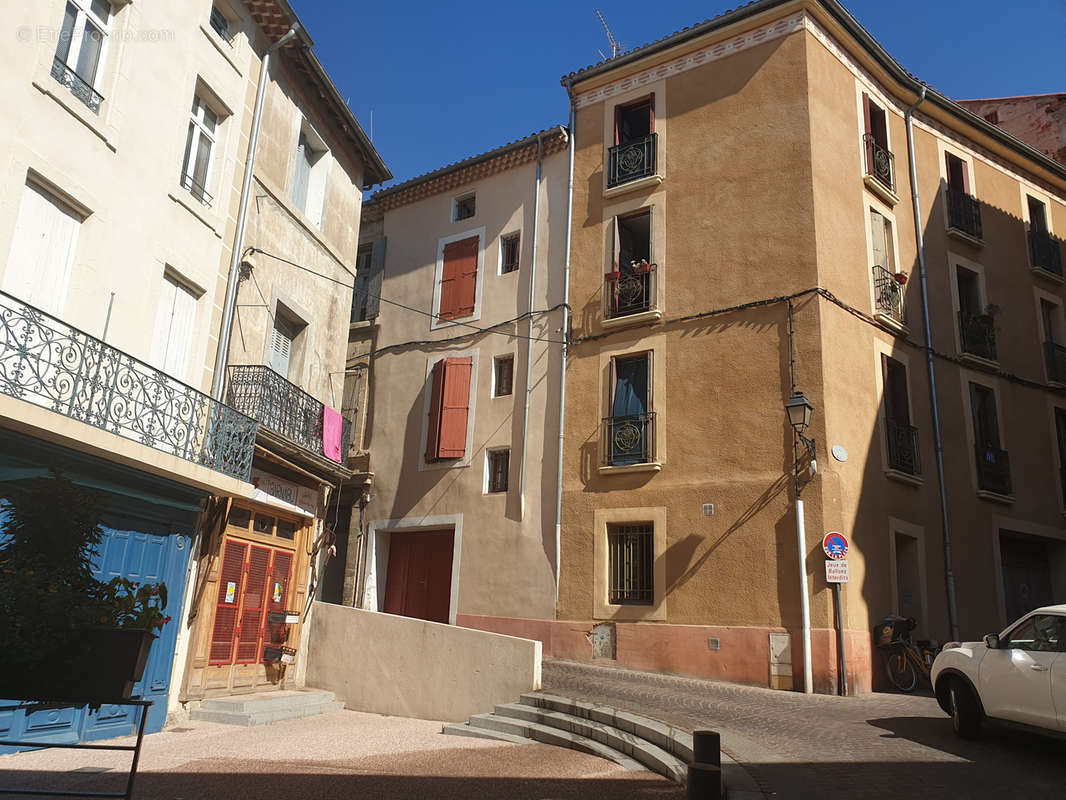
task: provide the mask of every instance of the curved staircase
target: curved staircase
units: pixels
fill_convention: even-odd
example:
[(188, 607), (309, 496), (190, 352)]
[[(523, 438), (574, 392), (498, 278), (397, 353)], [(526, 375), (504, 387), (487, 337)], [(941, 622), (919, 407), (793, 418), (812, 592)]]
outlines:
[(538, 742), (570, 748), (612, 761), (628, 769), (653, 771), (681, 784), (685, 784), (688, 764), (693, 760), (693, 734), (658, 721), (609, 707), (539, 692), (521, 694), (520, 702), (497, 705), (493, 713), (474, 715), (468, 723), (454, 723), (443, 725), (444, 734), (494, 739), (514, 743)]

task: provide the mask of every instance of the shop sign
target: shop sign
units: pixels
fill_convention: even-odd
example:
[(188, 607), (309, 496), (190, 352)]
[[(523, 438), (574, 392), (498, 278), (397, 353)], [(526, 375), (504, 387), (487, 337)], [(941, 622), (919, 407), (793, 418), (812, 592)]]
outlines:
[(314, 489), (294, 483), (257, 469), (252, 469), (251, 482), (258, 489), (278, 499), (299, 507), (313, 515), (317, 513), (317, 494)]

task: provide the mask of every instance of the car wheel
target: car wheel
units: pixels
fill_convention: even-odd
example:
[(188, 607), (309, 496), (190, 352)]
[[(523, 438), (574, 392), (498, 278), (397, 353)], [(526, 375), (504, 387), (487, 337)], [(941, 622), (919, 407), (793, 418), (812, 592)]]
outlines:
[(888, 675), (892, 683), (900, 690), (904, 692), (911, 692), (917, 684), (917, 673), (902, 648), (888, 654), (886, 664)]
[(981, 714), (976, 697), (973, 692), (962, 680), (955, 678), (949, 683), (949, 698), (953, 728), (956, 734), (963, 738), (975, 738), (979, 733), (981, 721)]

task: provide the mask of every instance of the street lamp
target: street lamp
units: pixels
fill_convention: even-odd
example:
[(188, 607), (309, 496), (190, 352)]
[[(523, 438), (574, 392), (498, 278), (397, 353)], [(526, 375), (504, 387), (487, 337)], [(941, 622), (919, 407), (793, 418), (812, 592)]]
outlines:
[(812, 473), (816, 472), (815, 449), (815, 441), (804, 436), (804, 432), (810, 424), (813, 406), (803, 393), (793, 390), (793, 394), (785, 403), (785, 411), (794, 434), (794, 460), (793, 469), (795, 477), (798, 560), (801, 595), (802, 641), (804, 693), (812, 693), (812, 666), (810, 616), (807, 573), (805, 559), (807, 550), (805, 530), (804, 509), (801, 493), (803, 484), (800, 478), (799, 442), (805, 445), (810, 456)]

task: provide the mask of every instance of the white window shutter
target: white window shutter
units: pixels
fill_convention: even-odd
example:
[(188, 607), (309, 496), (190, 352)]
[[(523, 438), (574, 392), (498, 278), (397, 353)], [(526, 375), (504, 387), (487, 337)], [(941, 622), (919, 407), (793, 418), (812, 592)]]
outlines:
[(272, 332), (272, 337), (270, 351), (270, 367), (283, 377), (287, 378), (289, 370), (293, 335), (289, 327), (284, 321), (276, 319)]
[(160, 301), (153, 344), (151, 363), (169, 375), (183, 382), (188, 382), (189, 358), (193, 335), (197, 299), (190, 291), (172, 278), (165, 276)]
[(81, 220), (80, 216), (33, 184), (26, 184), (21, 201), (15, 234), (4, 275), (3, 290), (48, 313), (58, 316), (64, 307), (72, 270)]

